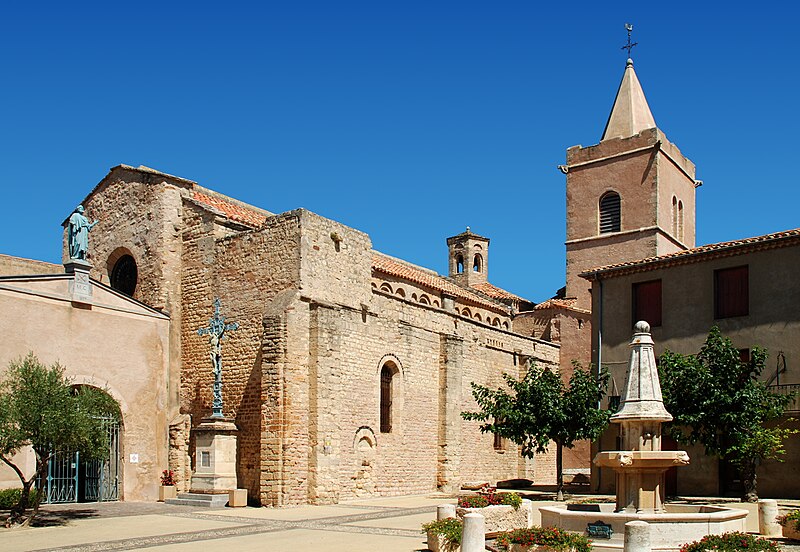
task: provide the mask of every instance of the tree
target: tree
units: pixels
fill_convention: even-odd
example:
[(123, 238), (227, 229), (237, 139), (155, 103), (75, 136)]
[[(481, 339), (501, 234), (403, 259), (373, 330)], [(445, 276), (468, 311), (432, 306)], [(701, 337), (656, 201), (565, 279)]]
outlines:
[[(11, 362), (0, 384), (0, 459), (16, 473), (23, 485), (20, 500), (12, 509), (6, 525), (29, 524), (38, 512), (40, 493), (30, 493), (37, 478), (45, 475), (49, 460), (55, 451), (76, 451), (88, 458), (100, 458), (109, 451), (106, 433), (102, 428), (102, 417), (119, 415), (115, 401), (102, 390), (90, 387), (74, 387), (64, 373), (64, 368), (57, 363), (49, 367), (43, 364), (30, 352), (25, 358)], [(14, 463), (13, 456), (25, 446), (31, 446), (36, 456), (34, 473), (26, 477), (21, 467)], [(25, 518), (26, 510), (33, 508), (31, 515)]]
[(535, 453), (544, 453), (551, 442), (555, 442), (557, 455), (557, 499), (563, 500), (563, 447), (572, 448), (577, 440), (596, 439), (607, 425), (611, 414), (597, 407), (606, 390), (609, 375), (603, 369), (597, 377), (576, 364), (567, 388), (559, 374), (547, 369), (539, 369), (532, 363), (522, 379), (518, 380), (507, 374), (502, 375), (510, 392), (505, 389), (492, 389), (472, 383), (472, 394), (481, 410), (476, 412), (462, 412), (463, 419), (483, 422), (479, 430), (499, 435), (512, 441), (521, 447), (521, 455), (531, 459)]
[(777, 425), (766, 427), (781, 417), (793, 396), (773, 394), (758, 378), (765, 368), (766, 352), (759, 348), (753, 348), (749, 361), (743, 361), (738, 351), (715, 325), (711, 330), (699, 354), (686, 356), (667, 351), (660, 356), (659, 373), (665, 405), (674, 418), (667, 430), (672, 437), (683, 444), (702, 444), (707, 455), (714, 455), (732, 462), (739, 469), (745, 492), (742, 501), (757, 502), (756, 468), (760, 462), (767, 459), (782, 461), (781, 456), (785, 454), (783, 443), (788, 436), (798, 431)]

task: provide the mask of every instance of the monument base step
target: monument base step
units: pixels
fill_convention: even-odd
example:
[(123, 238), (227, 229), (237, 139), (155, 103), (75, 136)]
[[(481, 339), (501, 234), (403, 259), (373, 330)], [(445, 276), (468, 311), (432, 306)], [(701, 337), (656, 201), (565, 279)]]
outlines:
[(221, 508), (226, 506), (229, 500), (229, 493), (221, 494), (189, 493), (181, 493), (175, 498), (171, 498), (164, 500), (165, 504), (193, 506), (203, 508)]

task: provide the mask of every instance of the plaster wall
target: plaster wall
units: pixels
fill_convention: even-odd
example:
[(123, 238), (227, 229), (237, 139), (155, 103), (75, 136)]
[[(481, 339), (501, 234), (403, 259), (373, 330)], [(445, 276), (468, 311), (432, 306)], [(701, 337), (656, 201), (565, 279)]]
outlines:
[[(4, 314), (0, 323), (0, 331), (16, 337), (7, 342), (0, 353), (0, 371), (4, 371), (10, 362), (33, 352), (46, 365), (60, 363), (76, 384), (91, 385), (107, 391), (119, 404), (123, 418), (121, 455), (122, 467), (121, 496), (127, 500), (157, 500), (160, 471), (167, 468), (167, 411), (169, 392), (168, 370), (169, 354), (169, 322), (166, 316), (149, 310), (99, 286), (94, 286), (94, 304), (89, 308), (70, 303), (68, 289), (69, 277), (62, 275), (44, 279), (0, 279), (0, 307)], [(19, 487), (19, 480), (6, 466), (0, 467), (0, 487)], [(133, 454), (138, 455), (138, 463), (130, 462)], [(30, 469), (32, 456), (28, 451)]]

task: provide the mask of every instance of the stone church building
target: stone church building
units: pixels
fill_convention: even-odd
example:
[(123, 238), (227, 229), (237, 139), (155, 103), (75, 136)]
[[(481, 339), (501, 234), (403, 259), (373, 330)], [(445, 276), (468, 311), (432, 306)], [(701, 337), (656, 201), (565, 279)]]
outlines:
[(488, 283), (489, 240), (468, 230), (447, 240), (451, 270), (448, 278), (374, 250), (368, 235), (302, 209), (274, 215), (183, 179), (143, 167), (115, 166), (83, 201), (88, 217), (101, 221), (91, 232), (90, 262), (92, 279), (169, 315), (169, 372), (165, 380), (169, 467), (178, 473), (181, 488), (191, 478), (192, 427), (210, 413), (212, 380), (208, 340), (197, 332), (212, 317), (214, 298), (220, 298), (224, 316), (240, 325), (223, 341), (223, 412), (239, 426), (238, 478), (251, 499), (265, 505), (324, 503), (370, 494), (395, 494), (458, 489), (463, 482), (523, 477), (551, 482), (554, 475), (551, 457), (525, 461), (510, 444), (479, 432), (477, 424), (462, 421), (460, 412), (473, 406), (469, 383), (499, 386), (503, 371), (519, 376), (531, 361), (557, 368), (560, 346), (549, 341), (513, 332), (514, 314), (533, 304)]

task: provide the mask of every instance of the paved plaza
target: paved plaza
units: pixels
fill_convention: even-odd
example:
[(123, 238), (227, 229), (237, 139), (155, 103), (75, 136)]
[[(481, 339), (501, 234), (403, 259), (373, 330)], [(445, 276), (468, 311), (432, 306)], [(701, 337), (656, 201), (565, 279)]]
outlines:
[[(426, 550), (425, 536), (420, 531), (421, 524), (435, 518), (437, 505), (455, 501), (453, 497), (433, 493), (428, 495), (364, 499), (327, 506), (305, 506), (285, 509), (249, 508), (199, 509), (187, 506), (171, 506), (160, 503), (122, 502), (62, 505), (45, 505), (39, 522), (43, 527), (0, 530), (0, 548), (3, 552), (56, 551), (88, 552), (118, 550), (200, 551), (243, 552), (359, 551), (402, 552)], [(757, 513), (754, 506), (737, 503), (736, 507), (749, 506), (748, 530), (757, 532)], [(778, 541), (785, 551), (800, 551), (800, 547)], [(534, 504), (538, 507), (554, 503), (544, 496)], [(536, 511), (533, 523), (540, 522)]]

